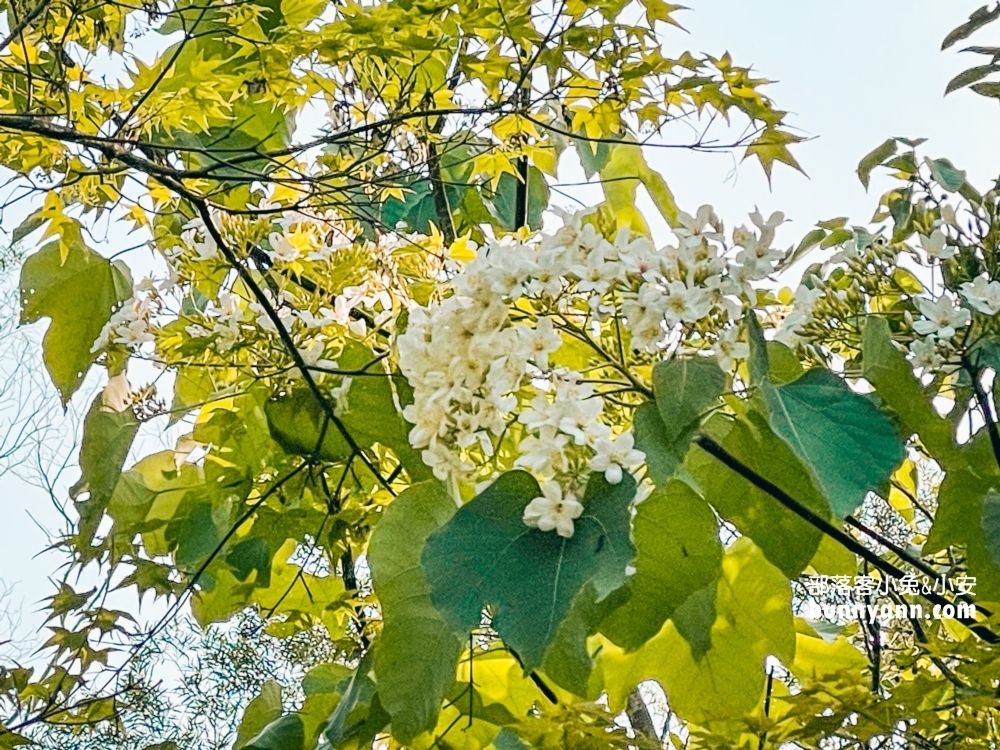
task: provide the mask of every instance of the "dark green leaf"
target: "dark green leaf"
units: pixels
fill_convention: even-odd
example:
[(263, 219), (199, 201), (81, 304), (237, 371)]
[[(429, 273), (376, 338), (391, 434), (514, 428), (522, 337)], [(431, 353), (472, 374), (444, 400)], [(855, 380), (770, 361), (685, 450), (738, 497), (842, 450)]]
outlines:
[(619, 485), (609, 485), (601, 475), (592, 475), (583, 503), (585, 513), (575, 521), (575, 533), (570, 539), (525, 526), (522, 517), (525, 506), (541, 493), (536, 480), (523, 471), (502, 474), (489, 488), (459, 510), (446, 525), (430, 536), (421, 559), (434, 603), (454, 631), (462, 637), (480, 623), (482, 609), (489, 604), (494, 611), (493, 626), (508, 645), (519, 653), (527, 670), (541, 665), (546, 651), (580, 589), (592, 582), (599, 602), (626, 581), (626, 568), (635, 554), (629, 536), (631, 502), (635, 493), (635, 482), (628, 474)]
[(905, 455), (905, 446), (892, 423), (869, 399), (850, 390), (842, 379), (830, 371), (820, 368), (814, 369), (789, 382), (776, 384), (771, 376), (767, 348), (753, 314), (748, 316), (751, 351), (751, 377), (771, 430), (786, 443), (815, 477), (835, 516), (842, 519), (860, 505), (869, 491), (884, 483)]
[(791, 383), (776, 386), (768, 384), (760, 389), (766, 407), (769, 423), (776, 434), (786, 442), (815, 475), (835, 515), (842, 519), (860, 505), (869, 491), (884, 483), (905, 456), (905, 447), (891, 422), (866, 398), (851, 391), (840, 377), (824, 369), (813, 369)]
[(986, 549), (995, 565), (1000, 569), (1000, 494), (995, 489), (990, 489), (983, 500), (983, 506), (981, 520)]
[(121, 476), (121, 472), (139, 425), (131, 407), (119, 412), (105, 406), (103, 392), (97, 395), (85, 417), (79, 460), (82, 477), (70, 490), (70, 495), (75, 498), (84, 492), (88, 493), (93, 504), (105, 507), (110, 500)]
[[(503, 173), (500, 178), (496, 190), (492, 195), (487, 192), (483, 193), (484, 201), (494, 218), (497, 228), (503, 231), (513, 231), (517, 229), (516, 204), (516, 194), (521, 183), (519, 179), (508, 173)], [(528, 210), (527, 214), (528, 226), (533, 229), (540, 229), (542, 213), (549, 203), (549, 188), (542, 171), (530, 165), (528, 175)]]
[(716, 405), (725, 388), (726, 376), (714, 359), (694, 357), (668, 359), (657, 364), (653, 372), (653, 387), (655, 400), (664, 424), (670, 435), (679, 436), (696, 426), (709, 410)]
[(636, 448), (646, 453), (646, 462), (650, 478), (658, 485), (665, 485), (674, 475), (677, 468), (683, 461), (688, 450), (693, 432), (681, 436), (682, 440), (668, 431), (654, 402), (648, 402), (641, 405), (635, 412), (633, 427)]
[(958, 191), (966, 181), (966, 173), (958, 169), (947, 159), (937, 159), (930, 162), (932, 175), (936, 182), (946, 191), (953, 192)]
[(239, 542), (233, 546), (226, 557), (226, 562), (234, 569), (234, 573), (238, 581), (246, 581), (252, 572), (258, 572), (253, 582), (257, 586), (265, 588), (270, 587), (271, 575), (271, 562), (274, 552), (269, 545), (267, 539), (260, 537), (252, 537)]

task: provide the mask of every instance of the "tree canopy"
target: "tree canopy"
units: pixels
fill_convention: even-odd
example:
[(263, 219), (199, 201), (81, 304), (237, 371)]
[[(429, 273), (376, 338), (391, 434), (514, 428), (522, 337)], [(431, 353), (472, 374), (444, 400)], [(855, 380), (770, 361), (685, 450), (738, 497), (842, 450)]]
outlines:
[[(0, 673), (0, 748), (32, 744), (46, 726), (126, 725), (129, 665), (184, 610), (207, 630), (254, 615), (271, 639), (322, 638), (324, 661), (304, 673), (292, 703), (270, 682), (243, 710), (236, 749), (451, 748), (996, 747), (1000, 586), (1000, 435), (992, 386), (1000, 363), (1000, 265), (996, 186), (980, 191), (948, 159), (924, 157), (922, 142), (890, 138), (860, 161), (859, 179), (886, 168), (895, 181), (868, 225), (823, 220), (788, 251), (774, 247), (783, 214), (760, 215), (728, 232), (711, 206), (685, 207), (645, 158), (652, 147), (731, 152), (771, 174), (776, 161), (795, 168), (797, 135), (765, 92), (767, 81), (731, 58), (671, 49), (658, 35), (683, 8), (660, 0), (261, 2), (7, 2), (0, 51), (0, 160), (33, 210), (12, 236), (26, 252), (20, 275), (21, 323), (46, 322), (43, 363), (65, 407), (96, 369), (104, 386), (85, 410), (63, 576), (49, 602), (48, 666), (10, 665)], [(604, 202), (573, 213), (553, 210), (559, 162), (572, 159), (603, 189)], [(148, 629), (117, 603), (124, 592), (160, 601), (165, 614)], [(141, 451), (135, 438), (146, 421), (182, 432), (171, 450)], [(94, 228), (106, 220), (137, 233), (136, 248), (98, 246)], [(964, 73), (950, 85), (994, 97), (993, 64)], [(653, 232), (635, 202), (642, 186), (670, 233)], [(986, 7), (944, 41), (948, 47), (1000, 15)]]

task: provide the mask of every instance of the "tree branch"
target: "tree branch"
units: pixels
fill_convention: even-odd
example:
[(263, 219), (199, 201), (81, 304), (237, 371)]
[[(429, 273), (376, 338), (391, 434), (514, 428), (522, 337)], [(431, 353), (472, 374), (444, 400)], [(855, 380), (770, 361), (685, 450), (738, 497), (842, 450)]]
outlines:
[[(781, 489), (730, 454), (710, 437), (702, 434), (694, 438), (694, 443), (732, 470), (776, 500), (793, 513), (884, 573), (898, 579), (902, 578), (906, 575), (903, 570), (885, 560), (853, 538), (793, 498)], [(979, 624), (972, 618), (956, 618), (985, 641), (992, 644), (1000, 643), (1000, 637), (989, 629)], [(943, 606), (955, 604), (943, 596), (931, 592), (923, 595), (930, 602)]]

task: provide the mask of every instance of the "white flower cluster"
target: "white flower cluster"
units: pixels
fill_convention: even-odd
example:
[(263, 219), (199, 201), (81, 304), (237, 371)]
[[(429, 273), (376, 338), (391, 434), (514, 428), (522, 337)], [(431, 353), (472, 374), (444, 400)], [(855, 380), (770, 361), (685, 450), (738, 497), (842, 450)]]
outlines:
[(573, 493), (586, 470), (601, 472), (611, 484), (621, 482), (625, 472), (637, 470), (645, 460), (630, 433), (618, 434), (602, 420), (605, 399), (580, 373), (553, 365), (549, 356), (564, 344), (560, 329), (597, 332), (613, 316), (627, 331), (632, 349), (655, 353), (682, 339), (682, 329), (697, 330), (707, 350), (714, 349), (725, 368), (747, 355), (747, 345), (736, 340), (742, 295), (752, 282), (770, 274), (781, 255), (770, 249), (780, 213), (765, 221), (757, 212), (751, 216), (759, 234), (741, 227), (734, 232), (735, 260), (722, 244), (722, 226), (709, 206), (694, 216), (682, 215), (676, 245), (657, 250), (651, 242), (622, 231), (610, 242), (581, 214), (566, 217), (563, 229), (529, 238), (515, 235), (492, 241), (453, 278), (454, 295), (427, 307), (413, 307), (406, 332), (397, 339), (401, 369), (414, 389), (414, 402), (405, 408), (404, 417), (414, 425), (409, 439), (438, 477), (471, 480), (510, 435), (515, 421), (521, 426), (515, 464), (542, 480), (545, 492), (526, 509), (525, 523), (568, 536), (580, 508)]
[[(316, 264), (323, 265), (315, 271), (318, 278), (329, 278), (336, 263), (345, 262), (358, 269), (357, 259), (367, 259), (373, 267), (360, 269), (358, 283), (344, 287), (330, 297), (294, 292), (286, 288), (274, 292), (265, 288), (263, 302), (224, 289), (200, 311), (187, 314), (186, 334), (194, 339), (202, 339), (219, 354), (228, 354), (239, 342), (253, 342), (256, 337), (275, 339), (279, 334), (279, 327), (290, 334), (306, 365), (331, 369), (337, 363), (325, 358), (327, 342), (348, 334), (362, 341), (367, 335), (369, 321), (379, 328), (410, 303), (404, 285), (397, 276), (394, 254), (428, 238), (421, 235), (383, 234), (377, 243), (359, 239), (352, 227), (333, 211), (314, 216), (291, 210), (281, 211), (280, 207), (265, 201), (250, 209), (277, 212), (262, 248), (274, 264), (299, 264), (309, 276)], [(202, 221), (196, 218), (184, 225), (180, 243), (164, 252), (174, 276), (195, 277), (199, 272), (190, 268), (190, 264), (221, 258)], [(302, 375), (296, 367), (288, 372), (294, 378)], [(368, 314), (355, 315), (356, 308), (366, 308)], [(349, 254), (344, 262), (341, 251)]]
[(151, 312), (149, 300), (133, 296), (114, 312), (110, 319), (105, 325), (91, 348), (91, 352), (99, 352), (114, 344), (132, 348), (136, 348), (145, 343), (154, 341), (154, 327), (150, 320)]
[[(1000, 281), (992, 280), (984, 276), (979, 276), (972, 281), (961, 283), (957, 299), (944, 290), (938, 297), (918, 296), (913, 299), (920, 316), (908, 315), (914, 333), (924, 338), (915, 338), (909, 346), (915, 367), (937, 369), (955, 352), (957, 334), (972, 322), (972, 313), (976, 312), (989, 316), (1000, 314)], [(928, 236), (919, 235), (920, 246), (929, 263), (949, 258), (957, 254), (957, 248), (949, 244), (948, 239), (942, 228), (937, 228)], [(953, 210), (946, 206), (941, 209), (951, 209), (940, 223), (942, 227), (957, 227)]]

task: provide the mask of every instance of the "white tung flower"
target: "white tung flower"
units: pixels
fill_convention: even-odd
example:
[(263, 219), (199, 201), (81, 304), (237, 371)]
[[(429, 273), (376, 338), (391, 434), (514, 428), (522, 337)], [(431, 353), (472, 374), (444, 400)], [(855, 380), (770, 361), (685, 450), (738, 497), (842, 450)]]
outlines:
[(980, 276), (970, 283), (966, 282), (961, 285), (962, 294), (973, 308), (987, 315), (995, 315), (1000, 312), (1000, 281), (989, 281), (984, 277)]
[(682, 281), (671, 281), (667, 286), (669, 294), (666, 300), (666, 313), (668, 322), (672, 325), (678, 322), (694, 323), (708, 315), (712, 307), (710, 298), (706, 290), (698, 287), (689, 288)]
[(634, 437), (632, 433), (623, 433), (613, 440), (607, 439), (597, 440), (594, 445), (595, 455), (590, 461), (589, 467), (596, 472), (603, 472), (607, 481), (611, 484), (617, 484), (621, 482), (625, 469), (631, 470), (640, 466), (644, 462), (646, 457), (644, 453), (634, 448)]
[[(709, 205), (702, 205), (694, 217), (684, 212), (680, 212), (678, 216), (678, 223), (681, 225), (673, 230), (675, 235), (681, 240), (681, 244), (687, 247), (695, 247), (701, 244), (703, 239), (721, 241), (723, 228), (721, 223), (716, 215), (713, 207)], [(706, 227), (713, 228), (714, 232), (704, 232)]]
[(280, 261), (291, 262), (297, 260), (301, 257), (301, 251), (300, 247), (293, 243), (283, 234), (275, 232), (270, 234), (268, 240), (272, 249), (266, 252), (272, 261)]
[(568, 464), (565, 452), (565, 448), (569, 442), (569, 437), (564, 434), (557, 434), (555, 428), (549, 427), (542, 427), (539, 436), (530, 436), (523, 439), (519, 445), (520, 455), (515, 462), (516, 467), (528, 469), (537, 476), (546, 477), (551, 477), (568, 469)]
[(956, 308), (950, 299), (943, 295), (934, 301), (924, 297), (916, 297), (916, 305), (926, 319), (914, 321), (913, 327), (916, 332), (922, 335), (935, 334), (940, 340), (949, 340), (955, 335), (956, 329), (969, 323), (971, 315), (967, 309), (961, 308)]
[(929, 258), (938, 258), (943, 260), (951, 257), (955, 255), (957, 251), (956, 247), (947, 244), (947, 236), (939, 229), (935, 229), (930, 236), (919, 235), (919, 240), (922, 248)]
[(199, 324), (196, 323), (185, 326), (185, 331), (193, 338), (204, 338), (212, 335), (212, 331)]
[(936, 369), (943, 363), (943, 359), (938, 350), (934, 335), (926, 337), (923, 341), (917, 339), (910, 343), (910, 350), (914, 356), (914, 364), (919, 367)]
[(548, 369), (548, 356), (562, 345), (562, 339), (550, 318), (541, 317), (534, 328), (527, 326), (518, 326), (517, 330), (519, 335), (520, 343), (525, 347), (526, 353), (542, 371)]
[(324, 307), (319, 309), (316, 314), (309, 310), (305, 310), (297, 311), (296, 314), (304, 324), (307, 329), (319, 329), (337, 322), (337, 316), (334, 311)]
[(338, 365), (336, 361), (323, 358), (326, 346), (324, 338), (316, 338), (304, 347), (297, 350), (303, 361), (309, 367), (314, 367), (326, 369), (337, 369)]
[(97, 352), (106, 348), (112, 343), (131, 347), (154, 341), (154, 337), (149, 319), (149, 303), (145, 300), (133, 297), (122, 305), (104, 326), (98, 338), (91, 347), (91, 352)]
[(736, 360), (746, 359), (749, 355), (749, 347), (747, 343), (738, 341), (739, 328), (732, 326), (721, 331), (714, 347), (719, 365), (724, 371), (730, 371), (733, 367)]
[(534, 498), (526, 507), (523, 514), (523, 521), (528, 526), (546, 532), (554, 530), (563, 538), (572, 538), (574, 531), (574, 520), (583, 514), (583, 505), (569, 492), (564, 495), (561, 487), (556, 481), (546, 481), (541, 484), (542, 496)]

